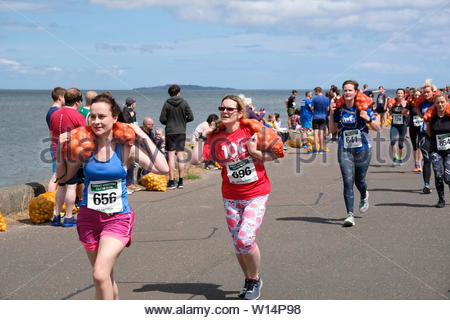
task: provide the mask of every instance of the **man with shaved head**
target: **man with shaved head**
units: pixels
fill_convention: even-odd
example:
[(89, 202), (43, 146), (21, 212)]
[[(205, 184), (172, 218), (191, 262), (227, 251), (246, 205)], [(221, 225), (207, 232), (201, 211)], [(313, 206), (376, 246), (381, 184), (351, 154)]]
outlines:
[(98, 95), (96, 91), (87, 91), (85, 95), (85, 106), (80, 108), (78, 111), (80, 113), (85, 117), (86, 121), (87, 125), (88, 124), (88, 120), (90, 113), (90, 107), (92, 103), (92, 100)]

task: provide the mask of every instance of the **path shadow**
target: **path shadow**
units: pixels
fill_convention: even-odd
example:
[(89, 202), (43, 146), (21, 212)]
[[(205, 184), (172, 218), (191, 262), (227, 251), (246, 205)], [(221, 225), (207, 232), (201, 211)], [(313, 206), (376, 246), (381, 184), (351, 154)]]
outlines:
[(388, 173), (393, 174), (391, 173), (400, 174), (404, 174), (408, 172), (406, 171), (370, 171), (370, 173)]
[[(332, 218), (314, 217), (281, 217), (283, 218), (278, 218), (275, 220), (282, 221), (301, 221), (314, 223), (331, 224), (338, 225), (342, 224), (345, 219), (345, 217), (337, 219)], [(355, 216), (355, 219), (359, 219), (360, 217)]]
[(375, 204), (375, 206), (386, 206), (401, 207), (405, 207), (424, 208), (432, 208), (436, 206), (432, 204), (430, 205), (426, 204), (422, 204), (404, 203), (381, 203), (379, 204)]
[(422, 194), (422, 192), (421, 190), (413, 189), (399, 189), (381, 188), (375, 188), (371, 189), (366, 189), (371, 192), (373, 191), (374, 192), (380, 191), (381, 192), (396, 192), (409, 193), (413, 193)]
[(370, 167), (383, 168), (383, 167), (388, 168), (386, 167), (395, 168), (392, 165), (388, 164), (371, 164), (369, 165)]
[[(135, 292), (150, 292), (155, 291), (171, 293), (180, 294), (191, 294), (191, 297), (187, 299), (190, 300), (196, 296), (204, 296), (208, 300), (239, 300), (238, 296), (237, 298), (238, 291), (224, 291), (218, 288), (222, 285), (218, 285), (209, 283), (157, 283), (153, 284), (148, 284), (144, 285), (140, 288), (132, 290)], [(231, 298), (226, 296), (230, 294), (234, 294)]]

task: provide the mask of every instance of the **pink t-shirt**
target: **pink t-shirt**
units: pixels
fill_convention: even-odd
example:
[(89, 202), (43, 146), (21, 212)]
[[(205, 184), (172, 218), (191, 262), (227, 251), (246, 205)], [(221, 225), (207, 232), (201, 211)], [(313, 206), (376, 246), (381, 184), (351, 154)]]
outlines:
[(224, 199), (245, 200), (268, 194), (271, 189), (270, 183), (265, 170), (263, 162), (251, 156), (246, 149), (247, 141), (252, 137), (253, 133), (248, 127), (240, 126), (237, 130), (231, 133), (226, 133), (222, 131), (211, 136), (205, 144), (203, 150), (203, 156), (204, 160), (209, 161), (213, 160), (219, 162), (222, 167), (222, 193)]
[(52, 148), (55, 156), (56, 154), (56, 150), (60, 134), (70, 131), (75, 128), (86, 125), (86, 119), (78, 111), (68, 107), (63, 107), (51, 114), (50, 123), (50, 128), (52, 140)]

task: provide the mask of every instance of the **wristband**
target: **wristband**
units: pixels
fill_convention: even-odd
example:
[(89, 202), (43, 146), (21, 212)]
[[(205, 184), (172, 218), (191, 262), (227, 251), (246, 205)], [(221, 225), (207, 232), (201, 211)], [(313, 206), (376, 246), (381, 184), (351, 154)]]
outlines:
[(200, 133), (198, 137), (198, 139), (203, 141), (206, 142), (207, 141), (207, 137), (203, 136), (203, 133)]

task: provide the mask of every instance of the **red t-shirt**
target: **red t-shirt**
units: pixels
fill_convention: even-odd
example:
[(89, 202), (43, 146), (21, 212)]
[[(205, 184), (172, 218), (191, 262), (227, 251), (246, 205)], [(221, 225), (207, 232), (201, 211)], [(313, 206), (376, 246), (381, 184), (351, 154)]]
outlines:
[(246, 148), (247, 141), (252, 137), (253, 133), (248, 127), (240, 126), (236, 131), (229, 133), (222, 131), (211, 136), (205, 144), (203, 150), (203, 157), (205, 161), (215, 160), (222, 165), (222, 192), (223, 198), (238, 200), (247, 200), (268, 194), (271, 188), (269, 180), (267, 176), (263, 162), (255, 158), (251, 157)]
[(68, 107), (63, 107), (51, 114), (50, 123), (50, 128), (52, 140), (52, 148), (55, 156), (56, 154), (56, 149), (58, 141), (60, 134), (70, 131), (75, 128), (86, 125), (86, 119), (78, 111)]

